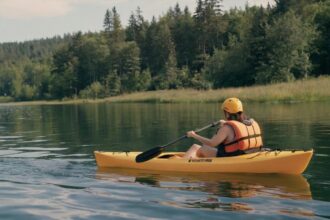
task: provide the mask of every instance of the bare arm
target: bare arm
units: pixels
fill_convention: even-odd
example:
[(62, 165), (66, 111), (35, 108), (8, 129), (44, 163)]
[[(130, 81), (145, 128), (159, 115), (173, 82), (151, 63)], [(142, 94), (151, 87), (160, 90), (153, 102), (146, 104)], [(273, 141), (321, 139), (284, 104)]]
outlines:
[(193, 131), (188, 132), (187, 135), (189, 137), (191, 137), (197, 140), (203, 144), (211, 147), (215, 147), (222, 143), (222, 142), (226, 140), (230, 128), (227, 126), (222, 126), (219, 130), (216, 135), (214, 135), (211, 139), (207, 138), (204, 137), (197, 134)]

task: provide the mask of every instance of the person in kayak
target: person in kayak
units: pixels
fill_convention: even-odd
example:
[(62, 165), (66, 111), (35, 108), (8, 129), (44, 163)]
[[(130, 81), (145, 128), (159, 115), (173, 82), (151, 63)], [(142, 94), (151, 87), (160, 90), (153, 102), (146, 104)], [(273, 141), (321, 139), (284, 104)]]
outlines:
[(248, 119), (246, 115), (243, 112), (243, 106), (241, 101), (237, 98), (228, 98), (223, 102), (222, 107), (226, 120), (220, 120), (220, 126), (216, 134), (210, 139), (199, 135), (192, 131), (187, 132), (187, 137), (193, 138), (202, 143), (202, 146), (197, 144), (192, 145), (182, 158), (216, 157), (235, 156), (259, 150), (263, 145), (260, 128), (257, 122), (252, 119)]

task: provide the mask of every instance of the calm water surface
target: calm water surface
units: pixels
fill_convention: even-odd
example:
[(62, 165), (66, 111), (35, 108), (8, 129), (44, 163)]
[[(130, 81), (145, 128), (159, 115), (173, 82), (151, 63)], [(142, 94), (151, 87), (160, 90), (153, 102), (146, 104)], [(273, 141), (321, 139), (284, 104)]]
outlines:
[[(302, 176), (239, 174), (195, 174), (163, 173), (117, 169), (97, 169), (93, 154), (93, 150), (116, 151), (145, 150), (168, 142), (184, 134), (188, 130), (200, 127), (222, 117), (217, 104), (107, 104), (96, 104), (39, 106), (0, 106), (0, 219), (191, 219), (330, 219), (330, 103), (286, 104), (250, 104), (245, 106), (248, 114), (259, 121), (264, 131), (264, 141), (268, 147), (283, 149), (314, 148), (316, 152), (306, 172)], [(182, 151), (192, 144), (192, 140), (186, 140), (168, 149), (175, 151)], [(209, 130), (202, 135), (212, 135), (215, 130)]]

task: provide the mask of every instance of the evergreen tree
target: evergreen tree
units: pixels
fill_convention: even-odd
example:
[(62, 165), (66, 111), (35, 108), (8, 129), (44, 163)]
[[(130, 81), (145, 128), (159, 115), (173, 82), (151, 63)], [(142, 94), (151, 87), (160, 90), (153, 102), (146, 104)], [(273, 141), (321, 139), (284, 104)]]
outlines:
[(279, 15), (279, 16), (283, 15), (291, 10), (295, 12), (296, 14), (301, 16), (303, 14), (304, 8), (308, 5), (318, 1), (320, 0), (275, 0), (274, 15)]
[(132, 13), (130, 16), (128, 26), (126, 29), (126, 40), (129, 41), (134, 41), (138, 44), (141, 49), (142, 45), (142, 44), (145, 39), (145, 33), (148, 26), (147, 22), (145, 21), (140, 8), (139, 7), (136, 9), (136, 13)]
[(131, 14), (127, 28), (123, 28), (116, 7), (106, 10), (103, 22), (104, 31), (97, 33), (77, 33), (73, 35), (15, 43), (0, 43), (0, 96), (9, 96), (19, 100), (26, 100), (44, 98), (60, 98), (77, 96), (94, 98), (134, 91), (152, 89), (173, 89), (187, 87), (206, 89), (211, 85), (215, 88), (231, 86), (248, 86), (256, 83), (261, 84), (286, 81), (307, 77), (311, 74), (315, 75), (330, 74), (330, 49), (329, 45), (330, 32), (330, 0), (276, 0), (274, 6), (269, 5), (265, 8), (257, 6), (247, 6), (243, 9), (233, 9), (222, 11), (222, 0), (197, 0), (197, 5), (193, 17), (186, 6), (183, 11), (178, 4), (170, 8), (166, 14), (149, 22), (143, 16), (140, 8)]
[(213, 54), (215, 48), (220, 48), (223, 44), (223, 37), (222, 35), (224, 31), (222, 27), (223, 23), (223, 20), (221, 20), (221, 8), (220, 10), (222, 0), (198, 0), (196, 10), (194, 15), (197, 39), (197, 46), (199, 54), (195, 63), (197, 70), (200, 70), (203, 66), (208, 57)]
[(106, 37), (108, 41), (110, 47), (115, 47), (114, 45), (125, 40), (125, 32), (122, 27), (119, 14), (118, 14), (116, 9), (114, 6), (110, 12), (109, 8), (106, 12), (104, 20), (104, 25)]
[(73, 55), (68, 46), (66, 46), (59, 49), (54, 55), (53, 61), (54, 63), (54, 67), (52, 71), (50, 91), (53, 97), (58, 98), (69, 97), (74, 94), (78, 95), (78, 78), (77, 73), (76, 66), (78, 62), (77, 58)]
[(73, 95), (78, 95), (79, 91), (84, 89), (94, 82), (99, 81), (106, 75), (107, 70), (104, 66), (105, 60), (109, 53), (105, 42), (102, 42), (102, 38), (92, 34), (83, 36), (81, 33), (78, 33), (73, 36), (71, 43), (57, 51), (53, 58), (54, 67), (52, 73), (52, 92), (57, 97), (69, 97)]
[(320, 8), (318, 12), (315, 17), (315, 19), (316, 27), (319, 33), (320, 34), (318, 38), (315, 42), (317, 50), (317, 53), (314, 54), (314, 64), (316, 68), (315, 69), (315, 75), (326, 74), (330, 75), (330, 45), (329, 41), (330, 37), (330, 2), (329, 0), (319, 4)]
[(235, 37), (229, 40), (229, 46), (227, 50), (222, 49), (216, 50), (214, 54), (206, 63), (204, 72), (208, 81), (212, 82), (214, 88), (220, 88), (234, 86), (247, 86), (249, 82), (245, 80), (246, 78), (246, 72), (251, 68), (246, 58), (247, 56), (247, 50), (245, 45), (237, 41)]
[(165, 80), (163, 80), (168, 82), (168, 88), (171, 89), (175, 89), (181, 87), (181, 83), (178, 81), (177, 74), (178, 71), (177, 66), (177, 62), (175, 52), (174, 44), (171, 41), (170, 49), (167, 62), (166, 61), (165, 68)]
[(117, 72), (121, 79), (122, 90), (125, 91), (136, 91), (137, 89), (138, 80), (140, 72), (140, 51), (136, 43), (134, 42), (130, 42), (125, 44), (125, 45), (120, 52), (119, 61), (119, 67), (117, 70)]
[(13, 83), (15, 79), (16, 73), (15, 67), (11, 64), (7, 63), (4, 63), (2, 66), (1, 70), (0, 68), (0, 96), (9, 96), (13, 97), (14, 96), (14, 92)]
[(126, 29), (126, 40), (129, 41), (137, 41), (137, 37), (138, 27), (137, 21), (134, 13), (132, 13), (129, 18), (128, 25), (128, 27)]
[(267, 55), (269, 48), (267, 48), (266, 30), (268, 27), (268, 15), (269, 17), (268, 10), (261, 7), (255, 11), (252, 22), (252, 26), (247, 37), (246, 42), (249, 52), (247, 56), (247, 62), (249, 65), (245, 72), (245, 76), (241, 80), (245, 81), (247, 85), (251, 85), (255, 83), (255, 76), (259, 69), (269, 65), (269, 61)]
[(182, 14), (182, 13), (179, 3), (177, 3), (174, 8), (174, 16), (176, 19), (180, 17)]
[(112, 15), (111, 11), (108, 9), (107, 8), (106, 13), (104, 19), (103, 28), (104, 26), (104, 31), (108, 34), (113, 30), (113, 26)]
[(149, 42), (146, 39), (147, 30), (149, 26), (149, 24), (143, 17), (141, 9), (138, 7), (136, 10), (135, 17), (136, 21), (135, 40), (140, 49), (141, 63), (141, 69), (144, 70), (148, 68), (147, 56), (148, 52), (148, 46)]
[(151, 85), (151, 74), (149, 70), (150, 69), (145, 69), (147, 70), (143, 70), (140, 75), (138, 79), (138, 83), (137, 88), (138, 91), (144, 91), (149, 89)]
[(108, 96), (114, 96), (120, 94), (121, 90), (121, 80), (117, 73), (115, 72), (111, 72), (106, 76), (105, 81), (105, 95)]
[(198, 35), (198, 49), (202, 54), (206, 54), (206, 32), (205, 28), (207, 21), (206, 22), (205, 8), (203, 0), (198, 0), (197, 5), (197, 7), (194, 16), (195, 21), (196, 25), (196, 35)]
[(264, 65), (259, 68), (256, 77), (257, 83), (268, 83), (288, 81), (292, 80), (296, 77), (299, 78), (307, 76), (311, 65), (308, 54), (308, 49), (313, 36), (314, 30), (310, 27), (302, 22), (299, 18), (294, 15), (294, 13), (289, 11), (289, 12), (275, 20), (274, 24), (266, 29), (266, 41), (268, 45), (267, 57), (269, 64)]
[[(172, 33), (173, 39), (175, 46), (177, 63), (179, 68), (183, 68), (181, 67), (186, 66), (192, 67), (193, 62), (197, 53), (196, 46), (196, 39), (194, 21), (188, 8), (186, 7), (184, 10), (183, 15), (182, 13), (177, 17), (175, 22), (172, 28)], [(176, 9), (177, 12), (180, 9)]]
[(148, 52), (147, 57), (148, 63), (152, 76), (154, 76), (165, 70), (165, 66), (168, 61), (171, 50), (175, 50), (173, 44), (171, 32), (166, 20), (165, 19), (157, 23), (154, 18), (151, 24), (147, 31), (146, 40), (148, 44), (146, 48)]

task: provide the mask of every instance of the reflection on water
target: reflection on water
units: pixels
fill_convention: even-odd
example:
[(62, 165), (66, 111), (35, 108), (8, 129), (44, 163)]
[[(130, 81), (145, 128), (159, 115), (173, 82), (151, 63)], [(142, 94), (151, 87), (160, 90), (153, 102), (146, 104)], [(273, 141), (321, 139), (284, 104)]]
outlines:
[(250, 212), (255, 210), (252, 207), (245, 203), (234, 202), (230, 203), (221, 202), (219, 199), (212, 197), (210, 197), (203, 201), (204, 200), (196, 201), (191, 201), (186, 203), (187, 207), (196, 208), (205, 208), (214, 210), (225, 211), (231, 211), (236, 212), (234, 211), (243, 212)]
[[(246, 103), (247, 113), (260, 122), (264, 135), (264, 140), (267, 146), (283, 149), (288, 148), (314, 148), (315, 154), (310, 165), (303, 176), (274, 175), (222, 174), (168, 173), (115, 169), (97, 170), (93, 154), (93, 150), (110, 151), (143, 151), (164, 144), (182, 135), (188, 130), (200, 127), (222, 117), (222, 113), (218, 111), (218, 103), (185, 104), (120, 104), (108, 103), (94, 104), (43, 106), (0, 106), (0, 204), (0, 219), (109, 219), (113, 218), (136, 219), (188, 219), (241, 219), (245, 218), (262, 219), (319, 219), (330, 218), (329, 204), (330, 198), (330, 147), (329, 142), (330, 132), (329, 103), (272, 104), (264, 104)], [(188, 139), (168, 148), (172, 151), (184, 151), (194, 142)], [(202, 132), (206, 136), (211, 136), (215, 129)]]
[(108, 168), (98, 168), (96, 178), (107, 180), (122, 182), (133, 182), (161, 188), (180, 190), (197, 191), (201, 191), (209, 193), (209, 194), (223, 197), (238, 198), (262, 196), (269, 196), (274, 197), (307, 200), (312, 198), (309, 184), (306, 179), (301, 175), (286, 175), (264, 174), (221, 174), (213, 173), (207, 174), (164, 172), (145, 171), (130, 169)]
[[(165, 206), (187, 208), (194, 208), (218, 211), (224, 211), (248, 213), (252, 213), (264, 209), (264, 205), (255, 204), (249, 200), (258, 200), (261, 198), (275, 200), (280, 200), (307, 201), (312, 199), (309, 183), (302, 175), (249, 174), (206, 174), (186, 173), (164, 172), (146, 171), (130, 169), (108, 168), (98, 168), (95, 178), (112, 183), (110, 182), (139, 184), (167, 190), (174, 190), (178, 192), (203, 192), (205, 196), (185, 197), (181, 198), (180, 196), (174, 198), (170, 201), (156, 201)], [(272, 212), (292, 216), (314, 216), (314, 210), (301, 209), (289, 206), (289, 210), (277, 205), (273, 207)]]

